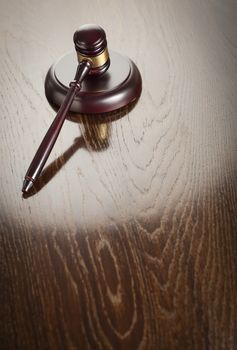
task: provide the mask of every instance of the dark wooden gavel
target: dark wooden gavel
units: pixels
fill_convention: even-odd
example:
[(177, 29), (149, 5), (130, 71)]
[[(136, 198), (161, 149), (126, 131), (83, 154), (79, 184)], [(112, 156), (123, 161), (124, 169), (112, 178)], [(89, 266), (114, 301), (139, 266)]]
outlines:
[(69, 85), (69, 89), (63, 102), (59, 109), (55, 118), (47, 132), (36, 153), (26, 173), (22, 188), (22, 192), (25, 193), (29, 191), (40, 174), (45, 164), (56, 141), (71, 105), (76, 94), (80, 91), (82, 82), (88, 74), (95, 77), (101, 75), (106, 72), (110, 65), (110, 61), (107, 46), (106, 35), (104, 31), (100, 26), (94, 25), (85, 25), (75, 32), (73, 38), (78, 57), (78, 65), (74, 80)]

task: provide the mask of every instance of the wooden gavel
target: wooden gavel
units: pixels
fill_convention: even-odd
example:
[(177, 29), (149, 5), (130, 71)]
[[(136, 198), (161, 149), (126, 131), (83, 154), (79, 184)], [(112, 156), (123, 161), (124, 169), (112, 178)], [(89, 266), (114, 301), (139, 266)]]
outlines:
[(81, 89), (81, 85), (86, 76), (90, 75), (94, 77), (104, 74), (110, 66), (110, 62), (105, 31), (100, 26), (94, 25), (85, 25), (75, 32), (73, 38), (78, 58), (78, 65), (74, 80), (69, 85), (69, 89), (63, 102), (59, 109), (57, 114), (40, 145), (26, 173), (22, 189), (22, 193), (27, 193), (33, 185), (36, 180), (39, 176), (57, 139), (71, 105), (75, 96)]

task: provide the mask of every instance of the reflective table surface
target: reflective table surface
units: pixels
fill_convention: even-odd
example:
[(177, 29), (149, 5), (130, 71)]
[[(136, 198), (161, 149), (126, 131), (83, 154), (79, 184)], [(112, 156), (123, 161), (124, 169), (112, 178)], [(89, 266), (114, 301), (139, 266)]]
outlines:
[[(104, 0), (86, 2), (78, 1), (26, 1), (2, 0), (0, 4), (0, 142), (1, 147), (0, 228), (0, 329), (1, 349), (155, 349), (235, 349), (237, 345), (237, 136), (237, 80), (236, 3), (229, 1), (176, 1), (172, 0), (144, 1), (123, 0), (109, 3)], [(105, 116), (73, 116), (66, 121), (34, 193), (22, 199), (21, 190), (23, 178), (36, 150), (56, 113), (45, 99), (44, 80), (50, 65), (65, 53), (73, 50), (72, 36), (75, 30), (84, 23), (98, 23), (106, 30), (109, 48), (131, 57), (140, 69), (143, 81), (142, 95), (137, 103)]]

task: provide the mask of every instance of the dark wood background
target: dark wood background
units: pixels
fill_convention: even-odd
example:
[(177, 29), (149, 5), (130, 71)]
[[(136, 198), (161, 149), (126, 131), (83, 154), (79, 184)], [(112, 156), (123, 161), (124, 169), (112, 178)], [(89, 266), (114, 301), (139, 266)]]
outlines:
[[(237, 344), (237, 86), (237, 7), (234, 1), (195, 1), (181, 0), (137, 1), (133, 0), (107, 1), (72, 1), (0, 0), (0, 144), (1, 148), (0, 227), (0, 349), (7, 349), (195, 349), (237, 349)], [(73, 49), (72, 34), (83, 23), (98, 23), (106, 30), (110, 49), (126, 54), (137, 63), (143, 77), (143, 91), (139, 102), (132, 108), (105, 118), (76, 118), (66, 122), (37, 188), (37, 193), (26, 199), (21, 197), (22, 180), (35, 151), (55, 114), (48, 104), (44, 94), (44, 79), (50, 65), (64, 53)]]

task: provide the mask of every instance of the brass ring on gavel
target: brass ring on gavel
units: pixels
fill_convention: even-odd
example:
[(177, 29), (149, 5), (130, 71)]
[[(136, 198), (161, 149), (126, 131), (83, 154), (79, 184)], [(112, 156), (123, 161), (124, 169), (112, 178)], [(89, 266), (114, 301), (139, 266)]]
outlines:
[(95, 68), (103, 66), (107, 61), (109, 57), (108, 49), (106, 48), (102, 53), (96, 56), (89, 56), (83, 55), (78, 52), (77, 53), (79, 63), (86, 59), (87, 60), (89, 60), (92, 64), (92, 68)]

